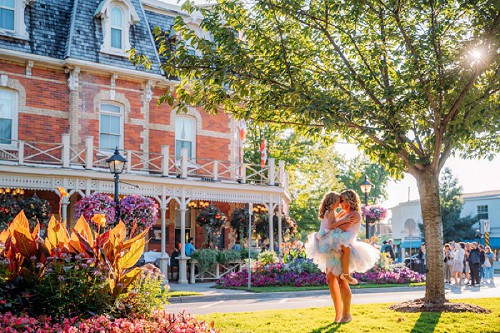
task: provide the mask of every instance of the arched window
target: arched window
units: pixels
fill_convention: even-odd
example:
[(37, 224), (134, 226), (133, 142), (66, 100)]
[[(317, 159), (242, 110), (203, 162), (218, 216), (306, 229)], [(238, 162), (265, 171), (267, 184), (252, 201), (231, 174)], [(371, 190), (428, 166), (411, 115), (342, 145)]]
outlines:
[(100, 104), (99, 133), (99, 149), (103, 151), (112, 151), (116, 148), (123, 149), (123, 109), (121, 106), (108, 102), (104, 102)]
[(18, 95), (17, 91), (6, 89), (0, 88), (0, 146), (5, 147), (10, 146), (14, 146), (15, 142), (12, 140), (17, 140), (18, 128)]
[(131, 0), (104, 0), (99, 6), (96, 12), (96, 17), (101, 18), (102, 26), (102, 38), (101, 52), (119, 56), (128, 57), (127, 50), (131, 49), (130, 40), (130, 27), (140, 21), (139, 18)]
[(404, 227), (404, 231), (406, 236), (411, 239), (412, 238), (419, 235), (420, 233), (417, 229), (417, 225), (415, 221), (414, 220), (410, 218), (405, 221)]
[(175, 152), (176, 158), (180, 158), (182, 148), (187, 148), (188, 152), (188, 157), (191, 158), (196, 156), (195, 149), (196, 151), (196, 122), (195, 118), (191, 117), (177, 116), (175, 120)]
[(111, 11), (110, 30), (111, 28), (111, 48), (122, 49), (123, 23), (123, 14), (122, 10), (118, 7), (114, 7)]

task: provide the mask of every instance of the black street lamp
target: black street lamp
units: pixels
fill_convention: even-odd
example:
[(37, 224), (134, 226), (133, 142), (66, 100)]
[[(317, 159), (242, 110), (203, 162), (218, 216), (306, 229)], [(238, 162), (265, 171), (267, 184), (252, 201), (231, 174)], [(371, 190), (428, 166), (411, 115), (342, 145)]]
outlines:
[[(364, 182), (360, 184), (361, 189), (365, 196), (364, 199), (364, 203), (366, 207), (368, 203), (368, 195), (372, 187), (375, 185), (371, 183), (368, 178), (366, 174), (365, 175)], [(366, 234), (366, 238), (368, 241), (370, 236), (369, 233), (369, 220), (368, 216), (365, 216)]]
[(116, 148), (114, 154), (108, 159), (106, 161), (108, 164), (111, 173), (114, 174), (114, 180), (115, 190), (114, 199), (116, 206), (116, 219), (115, 223), (116, 225), (119, 221), (119, 174), (121, 174), (127, 161), (127, 159), (120, 155), (118, 148)]

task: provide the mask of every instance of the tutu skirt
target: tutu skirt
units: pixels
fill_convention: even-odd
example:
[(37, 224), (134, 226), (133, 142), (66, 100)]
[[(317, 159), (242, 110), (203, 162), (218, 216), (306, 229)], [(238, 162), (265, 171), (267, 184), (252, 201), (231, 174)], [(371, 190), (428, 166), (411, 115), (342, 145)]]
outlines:
[(313, 262), (317, 264), (320, 270), (326, 273), (332, 273), (337, 276), (342, 273), (341, 255), (342, 256), (341, 246), (349, 246), (351, 249), (349, 268), (349, 272), (365, 272), (374, 266), (380, 258), (379, 250), (367, 243), (356, 241), (356, 233), (347, 231), (345, 232), (337, 228), (327, 233), (319, 232), (308, 235), (308, 240), (305, 246), (307, 257), (313, 259)]

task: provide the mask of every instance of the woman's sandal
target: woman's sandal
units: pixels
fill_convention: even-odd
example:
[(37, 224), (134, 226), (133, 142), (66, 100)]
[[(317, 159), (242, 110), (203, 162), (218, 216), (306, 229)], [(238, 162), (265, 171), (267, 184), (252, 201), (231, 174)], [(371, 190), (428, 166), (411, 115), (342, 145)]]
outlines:
[(340, 323), (347, 323), (351, 322), (353, 318), (352, 315), (349, 315), (349, 317), (345, 319), (344, 320), (343, 316), (339, 322)]
[(357, 279), (354, 278), (349, 274), (344, 273), (340, 275), (340, 279), (341, 279), (347, 282), (348, 284), (353, 285), (357, 285), (359, 283)]

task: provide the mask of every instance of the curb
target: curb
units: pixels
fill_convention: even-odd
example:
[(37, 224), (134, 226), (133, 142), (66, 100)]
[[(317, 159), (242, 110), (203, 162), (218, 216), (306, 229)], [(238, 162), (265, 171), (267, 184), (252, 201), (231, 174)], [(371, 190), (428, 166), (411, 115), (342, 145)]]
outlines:
[[(173, 304), (205, 302), (210, 302), (231, 300), (254, 299), (278, 299), (299, 297), (304, 295), (311, 296), (329, 296), (329, 290), (312, 290), (310, 291), (284, 292), (260, 293), (246, 292), (228, 294), (220, 293), (191, 296), (170, 297), (169, 302)], [(413, 291), (418, 291), (425, 290), (425, 286), (421, 286), (417, 287), (400, 287), (378, 288), (369, 288), (351, 289), (352, 294), (377, 293), (402, 292)]]

